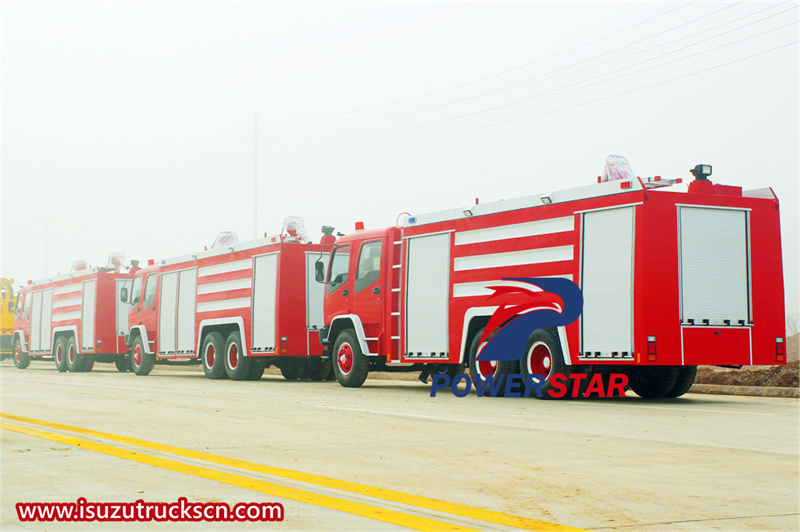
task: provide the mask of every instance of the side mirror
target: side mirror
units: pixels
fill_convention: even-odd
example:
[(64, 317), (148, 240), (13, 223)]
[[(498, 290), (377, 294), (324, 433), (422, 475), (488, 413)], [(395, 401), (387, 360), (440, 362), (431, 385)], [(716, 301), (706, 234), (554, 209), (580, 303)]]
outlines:
[(128, 301), (128, 288), (124, 286), (120, 289), (120, 301), (123, 302), (127, 303)]
[(325, 272), (324, 265), (320, 259), (315, 262), (315, 280), (319, 283), (323, 283), (324, 281)]

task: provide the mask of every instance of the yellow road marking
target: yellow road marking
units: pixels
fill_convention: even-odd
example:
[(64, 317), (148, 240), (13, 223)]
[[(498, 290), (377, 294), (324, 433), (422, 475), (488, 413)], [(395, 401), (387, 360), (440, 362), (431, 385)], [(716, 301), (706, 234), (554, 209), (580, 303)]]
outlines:
[(448, 502), (377, 487), (269, 466), (255, 463), (172, 446), (108, 433), (8, 414), (0, 413), (0, 417), (23, 422), (82, 434), (212, 463), (266, 474), (274, 476), (404, 504), (501, 525), (544, 532), (586, 532), (581, 529), (520, 516)]
[(475, 531), (473, 529), (378, 507), (359, 502), (345, 500), (250, 478), (243, 476), (136, 452), (70, 436), (44, 431), (38, 429), (0, 422), (0, 428), (94, 451), (129, 460), (182, 473), (216, 481), (282, 498), (329, 508), (417, 530), (456, 531)]

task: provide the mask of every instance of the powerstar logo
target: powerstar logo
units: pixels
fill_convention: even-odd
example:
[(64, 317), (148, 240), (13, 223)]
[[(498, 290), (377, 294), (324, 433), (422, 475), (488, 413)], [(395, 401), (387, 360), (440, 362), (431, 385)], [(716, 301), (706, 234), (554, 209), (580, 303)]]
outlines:
[(583, 298), (580, 288), (571, 280), (560, 278), (505, 278), (506, 284), (487, 287), (495, 292), (487, 298), (487, 304), (501, 304), (491, 317), (484, 330), (480, 343), (488, 341), (478, 356), (478, 361), (510, 361), (519, 360), (524, 356), (528, 340), (532, 332), (539, 328), (565, 326), (574, 322), (582, 314)]
[[(431, 397), (435, 396), (438, 389), (451, 387), (454, 395), (461, 397), (468, 395), (473, 385), (478, 395), (515, 397), (530, 396), (532, 391), (540, 398), (544, 393), (553, 398), (563, 397), (570, 391), (577, 398), (583, 378), (589, 382), (583, 397), (595, 394), (602, 397), (624, 396), (624, 388), (627, 384), (627, 376), (612, 374), (605, 382), (601, 373), (590, 375), (553, 373), (553, 353), (544, 341), (533, 342), (533, 332), (545, 327), (559, 327), (571, 324), (580, 316), (583, 306), (583, 297), (580, 288), (571, 280), (560, 278), (503, 278), (501, 284), (486, 287), (494, 292), (486, 300), (487, 305), (498, 305), (485, 327), (478, 344), (482, 348), (475, 359), (479, 362), (494, 361), (511, 363), (510, 367), (522, 368), (524, 373), (495, 373), (482, 377), (474, 375), (459, 374), (451, 378), (446, 374), (433, 374)], [(461, 382), (466, 384), (466, 389), (458, 389)], [(543, 345), (546, 349), (544, 355), (539, 355)], [(512, 363), (523, 359), (522, 365)], [(536, 356), (540, 356), (541, 360), (532, 360)], [(606, 396), (604, 385), (609, 389)]]

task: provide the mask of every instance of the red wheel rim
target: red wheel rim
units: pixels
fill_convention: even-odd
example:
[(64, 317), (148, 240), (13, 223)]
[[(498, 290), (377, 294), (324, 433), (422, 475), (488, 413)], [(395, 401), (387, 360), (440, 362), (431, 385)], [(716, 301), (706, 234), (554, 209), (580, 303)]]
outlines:
[[(482, 381), (487, 379), (489, 376), (493, 376), (497, 369), (497, 361), (483, 361), (476, 361), (476, 365), (479, 377)], [(483, 349), (488, 342), (484, 342), (478, 347), (478, 351), (476, 356), (480, 354)]]
[(21, 346), (19, 345), (17, 345), (15, 349), (14, 356), (15, 359), (17, 363), (21, 362)]
[(204, 355), (206, 366), (209, 368), (213, 368), (215, 361), (215, 349), (213, 345), (209, 343), (206, 348)]
[(133, 350), (132, 357), (133, 362), (137, 367), (141, 365), (142, 361), (142, 351), (141, 347), (139, 345), (135, 346)]
[(343, 343), (340, 347), (337, 356), (337, 363), (341, 373), (345, 375), (349, 374), (352, 369), (354, 357), (352, 347), (347, 343)]
[(60, 366), (62, 362), (63, 358), (63, 349), (61, 345), (58, 345), (56, 349), (56, 364)]
[(526, 357), (527, 369), (530, 375), (536, 374), (541, 375), (547, 380), (552, 370), (552, 354), (549, 347), (543, 342), (539, 341), (534, 343), (530, 348)]
[(75, 347), (72, 345), (69, 346), (68, 355), (68, 360), (69, 364), (74, 364), (75, 362)]
[(228, 361), (230, 369), (235, 369), (238, 365), (239, 352), (238, 347), (234, 342), (228, 347)]

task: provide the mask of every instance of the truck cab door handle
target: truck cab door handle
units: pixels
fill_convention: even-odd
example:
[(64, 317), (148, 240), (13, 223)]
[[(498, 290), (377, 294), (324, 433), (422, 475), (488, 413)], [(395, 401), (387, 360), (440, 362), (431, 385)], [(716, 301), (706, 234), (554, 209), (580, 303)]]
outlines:
[(349, 291), (346, 289), (345, 288), (342, 292), (342, 296), (345, 297), (347, 297), (349, 295)]
[(153, 312), (156, 308), (153, 304), (153, 306), (152, 305), (151, 309)]
[(379, 287), (375, 287), (373, 290), (373, 294), (375, 295), (379, 295), (380, 293), (380, 289)]
[(141, 308), (137, 307), (136, 310), (137, 312), (141, 312)]

